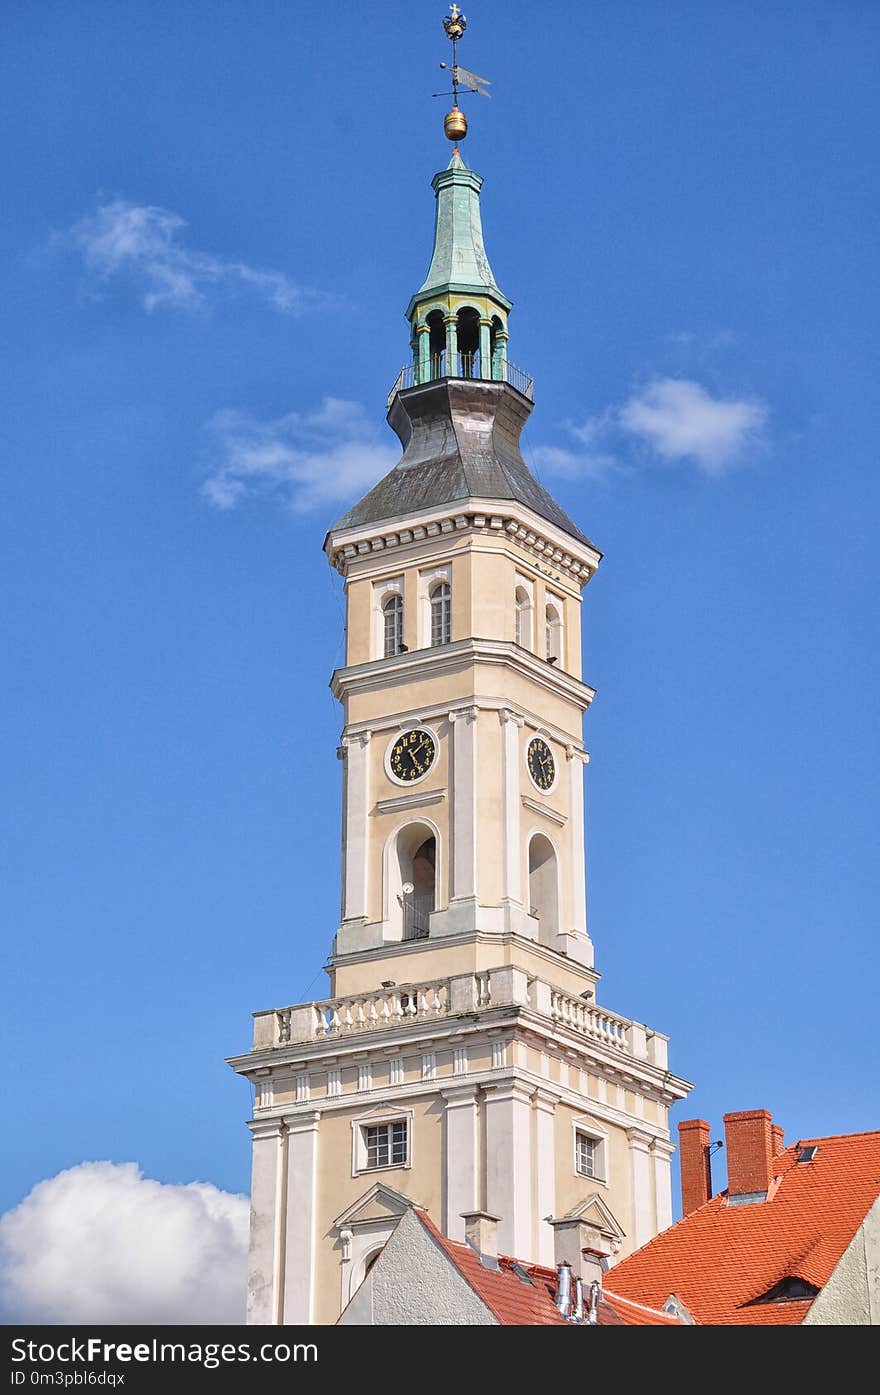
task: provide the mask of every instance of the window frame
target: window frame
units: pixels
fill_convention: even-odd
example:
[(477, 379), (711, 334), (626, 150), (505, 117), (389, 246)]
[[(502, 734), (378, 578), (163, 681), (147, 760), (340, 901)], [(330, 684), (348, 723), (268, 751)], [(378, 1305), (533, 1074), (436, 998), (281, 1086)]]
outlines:
[[(382, 626), (382, 657), (386, 659), (396, 657), (401, 653), (404, 640), (404, 604), (402, 595), (397, 591), (392, 591), (384, 599), (381, 604)], [(389, 651), (389, 620), (392, 614), (394, 618), (391, 623), (393, 628), (392, 643), (393, 647)]]
[[(544, 636), (544, 658), (548, 663), (552, 662), (561, 669), (565, 667), (565, 620), (563, 599), (548, 590), (545, 594)], [(555, 618), (551, 618), (551, 611)]]
[(371, 656), (372, 660), (382, 660), (392, 656), (385, 656), (385, 620), (384, 605), (395, 595), (399, 597), (403, 610), (402, 635), (405, 642), (406, 612), (406, 599), (403, 574), (375, 580), (372, 585), (372, 602), (373, 624)]
[[(429, 647), (434, 648), (444, 647), (452, 642), (452, 590), (450, 581), (444, 577), (433, 581), (428, 590), (429, 618)], [(435, 631), (438, 627), (441, 633), (441, 638), (435, 638)], [(439, 627), (436, 623), (438, 609), (440, 614)]]
[[(593, 1121), (580, 1118), (572, 1121), (572, 1165), (575, 1176), (584, 1181), (604, 1186), (608, 1185), (608, 1136), (606, 1132), (595, 1125)], [(578, 1137), (583, 1137), (593, 1143), (593, 1162), (594, 1170), (592, 1174), (580, 1171), (578, 1154)]]
[(432, 625), (433, 611), (431, 594), (438, 584), (445, 582), (450, 587), (449, 610), (449, 638), (448, 643), (452, 643), (452, 598), (454, 591), (453, 585), (452, 564), (448, 563), (438, 566), (433, 566), (420, 571), (418, 579), (418, 640), (419, 648), (441, 648), (443, 645), (434, 645), (432, 641)]
[[(514, 591), (514, 642), (520, 647), (531, 653), (535, 653), (534, 618), (534, 585), (532, 581), (520, 573), (516, 573)], [(525, 644), (521, 638), (519, 624), (520, 614), (525, 616)], [(524, 598), (524, 603), (520, 605), (519, 595), (521, 592)]]
[[(352, 1176), (357, 1176), (411, 1168), (413, 1151), (413, 1111), (397, 1108), (361, 1115), (351, 1121), (352, 1135)], [(369, 1162), (368, 1130), (383, 1129), (389, 1130), (388, 1161), (373, 1164)], [(391, 1140), (391, 1131), (396, 1124), (405, 1128), (405, 1143), (403, 1160), (393, 1161), (393, 1144)]]

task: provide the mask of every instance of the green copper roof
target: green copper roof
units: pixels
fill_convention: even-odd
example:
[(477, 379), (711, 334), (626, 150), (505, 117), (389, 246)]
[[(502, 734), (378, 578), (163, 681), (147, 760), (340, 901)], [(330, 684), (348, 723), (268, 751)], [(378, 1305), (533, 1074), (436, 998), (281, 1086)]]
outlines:
[(466, 167), (459, 153), (455, 151), (447, 169), (436, 174), (431, 182), (436, 194), (436, 215), (432, 260), (425, 280), (411, 302), (407, 314), (411, 315), (414, 304), (431, 295), (451, 290), (493, 295), (507, 310), (511, 306), (496, 284), (484, 246), (480, 207), (480, 191), (483, 181), (480, 175)]

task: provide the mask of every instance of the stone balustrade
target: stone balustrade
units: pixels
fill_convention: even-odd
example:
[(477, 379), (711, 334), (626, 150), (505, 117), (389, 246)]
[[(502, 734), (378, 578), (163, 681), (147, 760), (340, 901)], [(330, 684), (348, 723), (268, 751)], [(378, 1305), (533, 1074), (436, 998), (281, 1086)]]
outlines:
[(268, 1049), (370, 1032), (413, 1022), (473, 1014), (492, 1008), (515, 1006), (529, 1008), (563, 1027), (621, 1053), (665, 1069), (667, 1064), (667, 1038), (643, 1026), (598, 1007), (595, 1003), (564, 992), (537, 979), (530, 980), (526, 972), (510, 965), (433, 981), (389, 987), (367, 993), (290, 1006), (255, 1014), (254, 1050)]

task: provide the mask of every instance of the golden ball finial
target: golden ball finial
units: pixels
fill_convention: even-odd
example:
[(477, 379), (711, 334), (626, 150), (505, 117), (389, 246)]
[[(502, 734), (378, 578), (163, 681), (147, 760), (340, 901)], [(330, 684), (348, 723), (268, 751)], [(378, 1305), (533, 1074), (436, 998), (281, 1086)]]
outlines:
[(467, 134), (467, 121), (463, 112), (456, 105), (444, 118), (444, 133), (450, 141), (457, 142), (464, 139)]

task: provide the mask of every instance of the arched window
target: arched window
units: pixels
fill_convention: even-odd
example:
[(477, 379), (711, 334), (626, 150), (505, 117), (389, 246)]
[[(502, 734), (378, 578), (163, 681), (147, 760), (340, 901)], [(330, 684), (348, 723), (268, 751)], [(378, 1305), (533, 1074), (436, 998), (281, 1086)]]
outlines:
[(400, 653), (403, 648), (403, 599), (399, 593), (394, 593), (385, 600), (382, 607), (384, 626), (384, 657), (391, 657)]
[(446, 581), (440, 581), (433, 586), (430, 592), (430, 607), (431, 623), (430, 642), (432, 647), (443, 645), (450, 643), (452, 627), (451, 620), (451, 585)]
[(529, 875), (529, 896), (530, 914), (539, 920), (539, 942), (553, 947), (559, 927), (558, 873), (556, 852), (548, 838), (542, 834), (535, 834), (530, 841), (528, 857)]
[(470, 306), (460, 309), (457, 316), (457, 340), (459, 361), (457, 376), (465, 378), (480, 377), (479, 356), (479, 312)]
[(389, 871), (393, 896), (388, 909), (393, 920), (400, 926), (400, 938), (407, 940), (427, 938), (429, 933), (429, 917), (436, 907), (437, 846), (434, 831), (429, 825), (417, 822), (406, 826), (398, 833)]
[(523, 587), (517, 587), (515, 594), (515, 639), (517, 644), (526, 648), (532, 648), (531, 621), (531, 605), (528, 593)]
[(433, 309), (426, 317), (426, 322), (429, 328), (429, 345), (430, 379), (437, 379), (445, 376), (445, 357), (446, 333), (442, 311)]
[(548, 604), (546, 608), (545, 621), (545, 633), (546, 655), (548, 662), (555, 663), (561, 663), (562, 657), (562, 618), (560, 610), (556, 604)]

